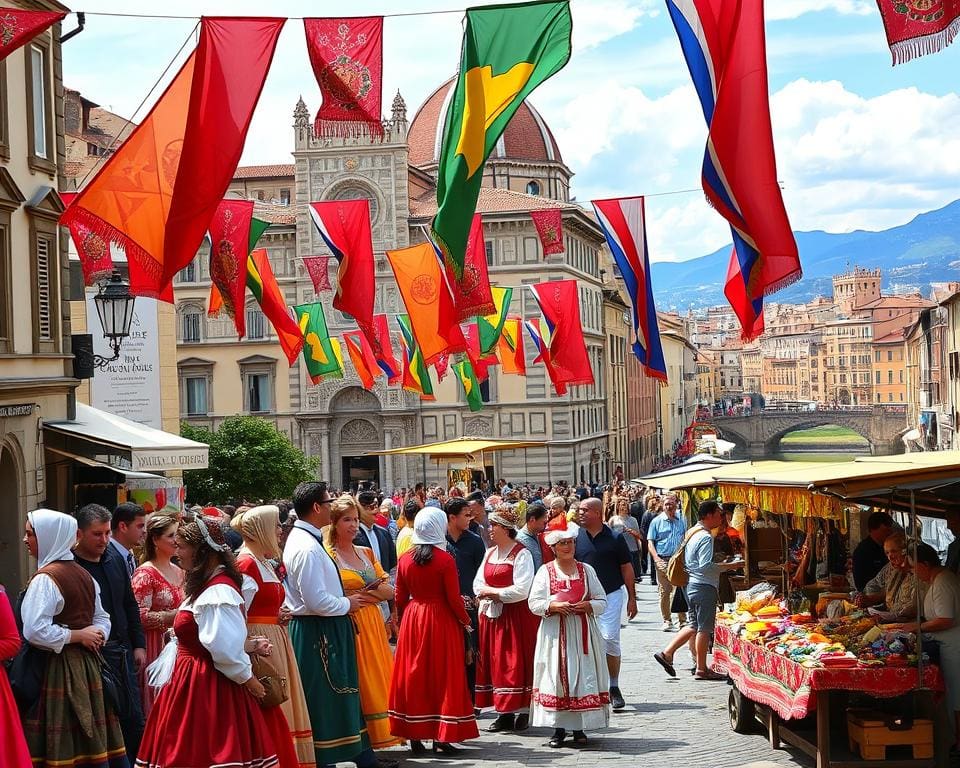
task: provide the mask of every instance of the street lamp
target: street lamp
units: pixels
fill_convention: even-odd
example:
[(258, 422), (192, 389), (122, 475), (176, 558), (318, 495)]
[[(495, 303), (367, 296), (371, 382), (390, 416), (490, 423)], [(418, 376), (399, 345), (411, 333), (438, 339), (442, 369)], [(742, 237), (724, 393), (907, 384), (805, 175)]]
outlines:
[(94, 300), (104, 337), (109, 343), (114, 355), (109, 358), (93, 355), (94, 366), (102, 369), (119, 358), (120, 347), (123, 339), (129, 336), (132, 321), (135, 298), (130, 292), (129, 285), (116, 269), (107, 281), (101, 283), (99, 291)]

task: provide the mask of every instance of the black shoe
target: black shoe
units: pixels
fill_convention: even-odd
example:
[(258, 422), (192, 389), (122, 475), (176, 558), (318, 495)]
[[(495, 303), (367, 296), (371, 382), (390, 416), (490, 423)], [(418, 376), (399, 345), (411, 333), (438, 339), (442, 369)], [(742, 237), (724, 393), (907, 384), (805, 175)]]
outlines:
[(424, 741), (419, 740), (410, 740), (410, 750), (413, 755), (424, 755), (427, 751), (426, 747), (423, 742)]
[(625, 702), (619, 687), (613, 685), (610, 689), (611, 706), (613, 710), (622, 710), (625, 706)]
[(573, 730), (573, 741), (576, 746), (584, 746), (588, 744), (588, 740), (586, 735), (584, 731), (580, 730)]
[(513, 728), (514, 731), (522, 731), (526, 730), (529, 726), (529, 715), (526, 713), (521, 713), (516, 716), (515, 724)]
[(562, 728), (557, 728), (548, 743), (551, 748), (560, 748), (563, 744), (567, 732)]
[(455, 755), (462, 753), (462, 749), (446, 742), (434, 741), (433, 744), (433, 751), (438, 754)]
[(515, 722), (515, 717), (513, 713), (499, 715), (487, 729), (490, 732), (499, 732), (513, 730)]

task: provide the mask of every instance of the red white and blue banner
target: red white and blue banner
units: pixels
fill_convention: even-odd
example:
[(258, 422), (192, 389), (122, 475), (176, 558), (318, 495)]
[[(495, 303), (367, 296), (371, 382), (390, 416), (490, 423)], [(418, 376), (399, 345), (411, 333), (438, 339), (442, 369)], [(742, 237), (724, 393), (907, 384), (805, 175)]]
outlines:
[(761, 324), (763, 297), (801, 278), (801, 270), (798, 253), (778, 185), (770, 119), (762, 0), (666, 0), (709, 130), (702, 170), (702, 184), (709, 203), (731, 224), (734, 249), (729, 273), (743, 282), (743, 291), (725, 291), (748, 339)]
[(645, 222), (644, 197), (632, 197), (592, 201), (598, 220), (626, 286), (632, 308), (633, 350), (648, 376), (667, 382), (666, 366), (663, 354), (651, 281)]

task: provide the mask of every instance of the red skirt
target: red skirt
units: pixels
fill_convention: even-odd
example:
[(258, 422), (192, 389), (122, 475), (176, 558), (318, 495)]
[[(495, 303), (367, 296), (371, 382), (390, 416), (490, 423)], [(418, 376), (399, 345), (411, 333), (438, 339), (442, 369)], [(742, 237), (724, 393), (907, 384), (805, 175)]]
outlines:
[(479, 652), (476, 671), (476, 706), (481, 707), (494, 707), (496, 712), (509, 713), (529, 708), (532, 694), (534, 657), (540, 618), (531, 613), (525, 600), (520, 602), (503, 604), (501, 616), (492, 620), (481, 614), (479, 618)]
[[(279, 733), (281, 726), (275, 715), (284, 716), (278, 707), (265, 718), (264, 712), (253, 697), (242, 687), (216, 671), (212, 661), (180, 652), (171, 679), (160, 691), (148, 717), (136, 764), (137, 768), (208, 768), (227, 764), (233, 768), (272, 768), (280, 764), (274, 729)], [(293, 754), (293, 766), (298, 762)]]
[(464, 632), (445, 603), (414, 601), (406, 607), (401, 624), (393, 670), (389, 700), (390, 731), (395, 736), (409, 739), (460, 742), (479, 736), (467, 683)]
[(24, 735), (19, 714), (6, 672), (0, 667), (0, 742), (3, 746), (5, 756), (0, 759), (0, 764), (7, 768), (30, 768), (33, 764)]

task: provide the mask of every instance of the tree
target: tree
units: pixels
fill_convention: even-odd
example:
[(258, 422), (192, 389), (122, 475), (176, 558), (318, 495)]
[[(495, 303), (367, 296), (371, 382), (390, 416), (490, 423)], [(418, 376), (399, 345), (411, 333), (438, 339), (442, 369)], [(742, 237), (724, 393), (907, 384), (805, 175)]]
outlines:
[(261, 418), (252, 416), (234, 416), (226, 419), (215, 432), (183, 423), (181, 429), (181, 436), (209, 444), (209, 460), (207, 469), (185, 471), (184, 476), (188, 500), (194, 503), (205, 504), (209, 502), (220, 504), (232, 499), (243, 500), (269, 500), (289, 497), (298, 483), (315, 478), (318, 460), (308, 457), (271, 423)]

